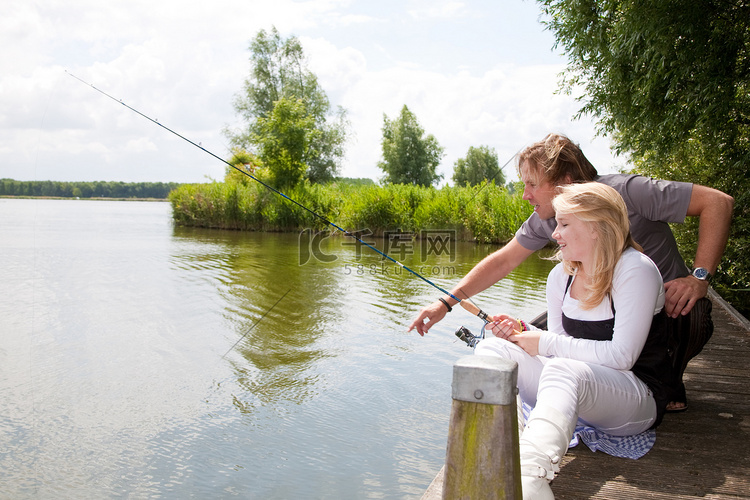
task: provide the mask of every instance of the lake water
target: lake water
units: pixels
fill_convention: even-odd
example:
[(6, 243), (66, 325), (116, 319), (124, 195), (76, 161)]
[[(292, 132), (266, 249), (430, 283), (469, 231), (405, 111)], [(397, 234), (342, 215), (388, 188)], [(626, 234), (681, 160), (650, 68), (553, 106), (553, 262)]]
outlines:
[[(441, 295), (435, 288), (345, 237), (306, 240), (295, 234), (248, 233), (173, 227), (168, 203), (0, 199), (0, 498), (253, 498), (264, 499), (419, 498), (444, 462), (453, 362), (472, 351), (453, 335), (462, 324), (478, 334), (482, 321), (457, 308), (424, 337), (405, 330), (419, 309)], [(426, 249), (420, 243), (402, 242), (388, 253), (447, 289), (495, 247), (467, 243)], [(474, 299), (489, 313), (506, 312), (529, 319), (544, 308), (543, 282), (553, 263), (533, 257), (507, 279)]]

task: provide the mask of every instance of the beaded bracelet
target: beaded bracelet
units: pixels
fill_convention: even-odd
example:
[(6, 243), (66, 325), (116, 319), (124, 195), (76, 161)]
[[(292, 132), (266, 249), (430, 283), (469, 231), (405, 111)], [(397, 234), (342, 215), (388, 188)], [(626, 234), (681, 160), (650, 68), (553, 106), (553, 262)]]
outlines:
[(527, 325), (521, 318), (517, 319), (518, 322), (521, 327), (521, 331), (528, 331), (529, 329)]
[(440, 297), (439, 300), (440, 301), (445, 305), (449, 313), (450, 312), (452, 311), (452, 308), (444, 298)]

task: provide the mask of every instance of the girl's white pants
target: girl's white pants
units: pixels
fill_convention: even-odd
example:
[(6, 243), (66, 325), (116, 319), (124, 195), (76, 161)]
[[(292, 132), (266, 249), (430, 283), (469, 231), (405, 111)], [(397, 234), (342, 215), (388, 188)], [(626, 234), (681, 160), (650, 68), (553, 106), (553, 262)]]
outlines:
[(554, 408), (566, 418), (566, 424), (576, 422), (579, 417), (588, 424), (611, 435), (621, 436), (638, 434), (651, 427), (656, 417), (656, 403), (649, 388), (630, 371), (622, 371), (596, 364), (571, 359), (537, 356), (532, 356), (511, 342), (494, 336), (480, 341), (475, 350), (475, 355), (496, 356), (515, 361), (518, 365), (518, 388), (522, 400), (534, 407)]

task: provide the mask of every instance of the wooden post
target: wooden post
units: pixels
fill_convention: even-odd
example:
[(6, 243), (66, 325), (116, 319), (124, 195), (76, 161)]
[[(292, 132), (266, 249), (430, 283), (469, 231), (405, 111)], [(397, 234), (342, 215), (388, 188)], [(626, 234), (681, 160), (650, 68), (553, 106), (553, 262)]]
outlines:
[(453, 370), (452, 396), (453, 400), (444, 473), (442, 498), (446, 500), (461, 499), (505, 499), (522, 500), (516, 395), (517, 391), (517, 364), (512, 361), (494, 357), (469, 355), (457, 360)]

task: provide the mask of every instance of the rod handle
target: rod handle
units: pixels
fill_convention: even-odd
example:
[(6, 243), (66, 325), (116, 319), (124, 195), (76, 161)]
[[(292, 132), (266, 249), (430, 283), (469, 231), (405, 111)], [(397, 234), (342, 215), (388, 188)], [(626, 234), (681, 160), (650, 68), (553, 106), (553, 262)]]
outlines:
[(464, 309), (473, 315), (477, 316), (486, 322), (490, 321), (487, 314), (475, 305), (471, 303), (466, 300), (461, 300), (460, 304)]

